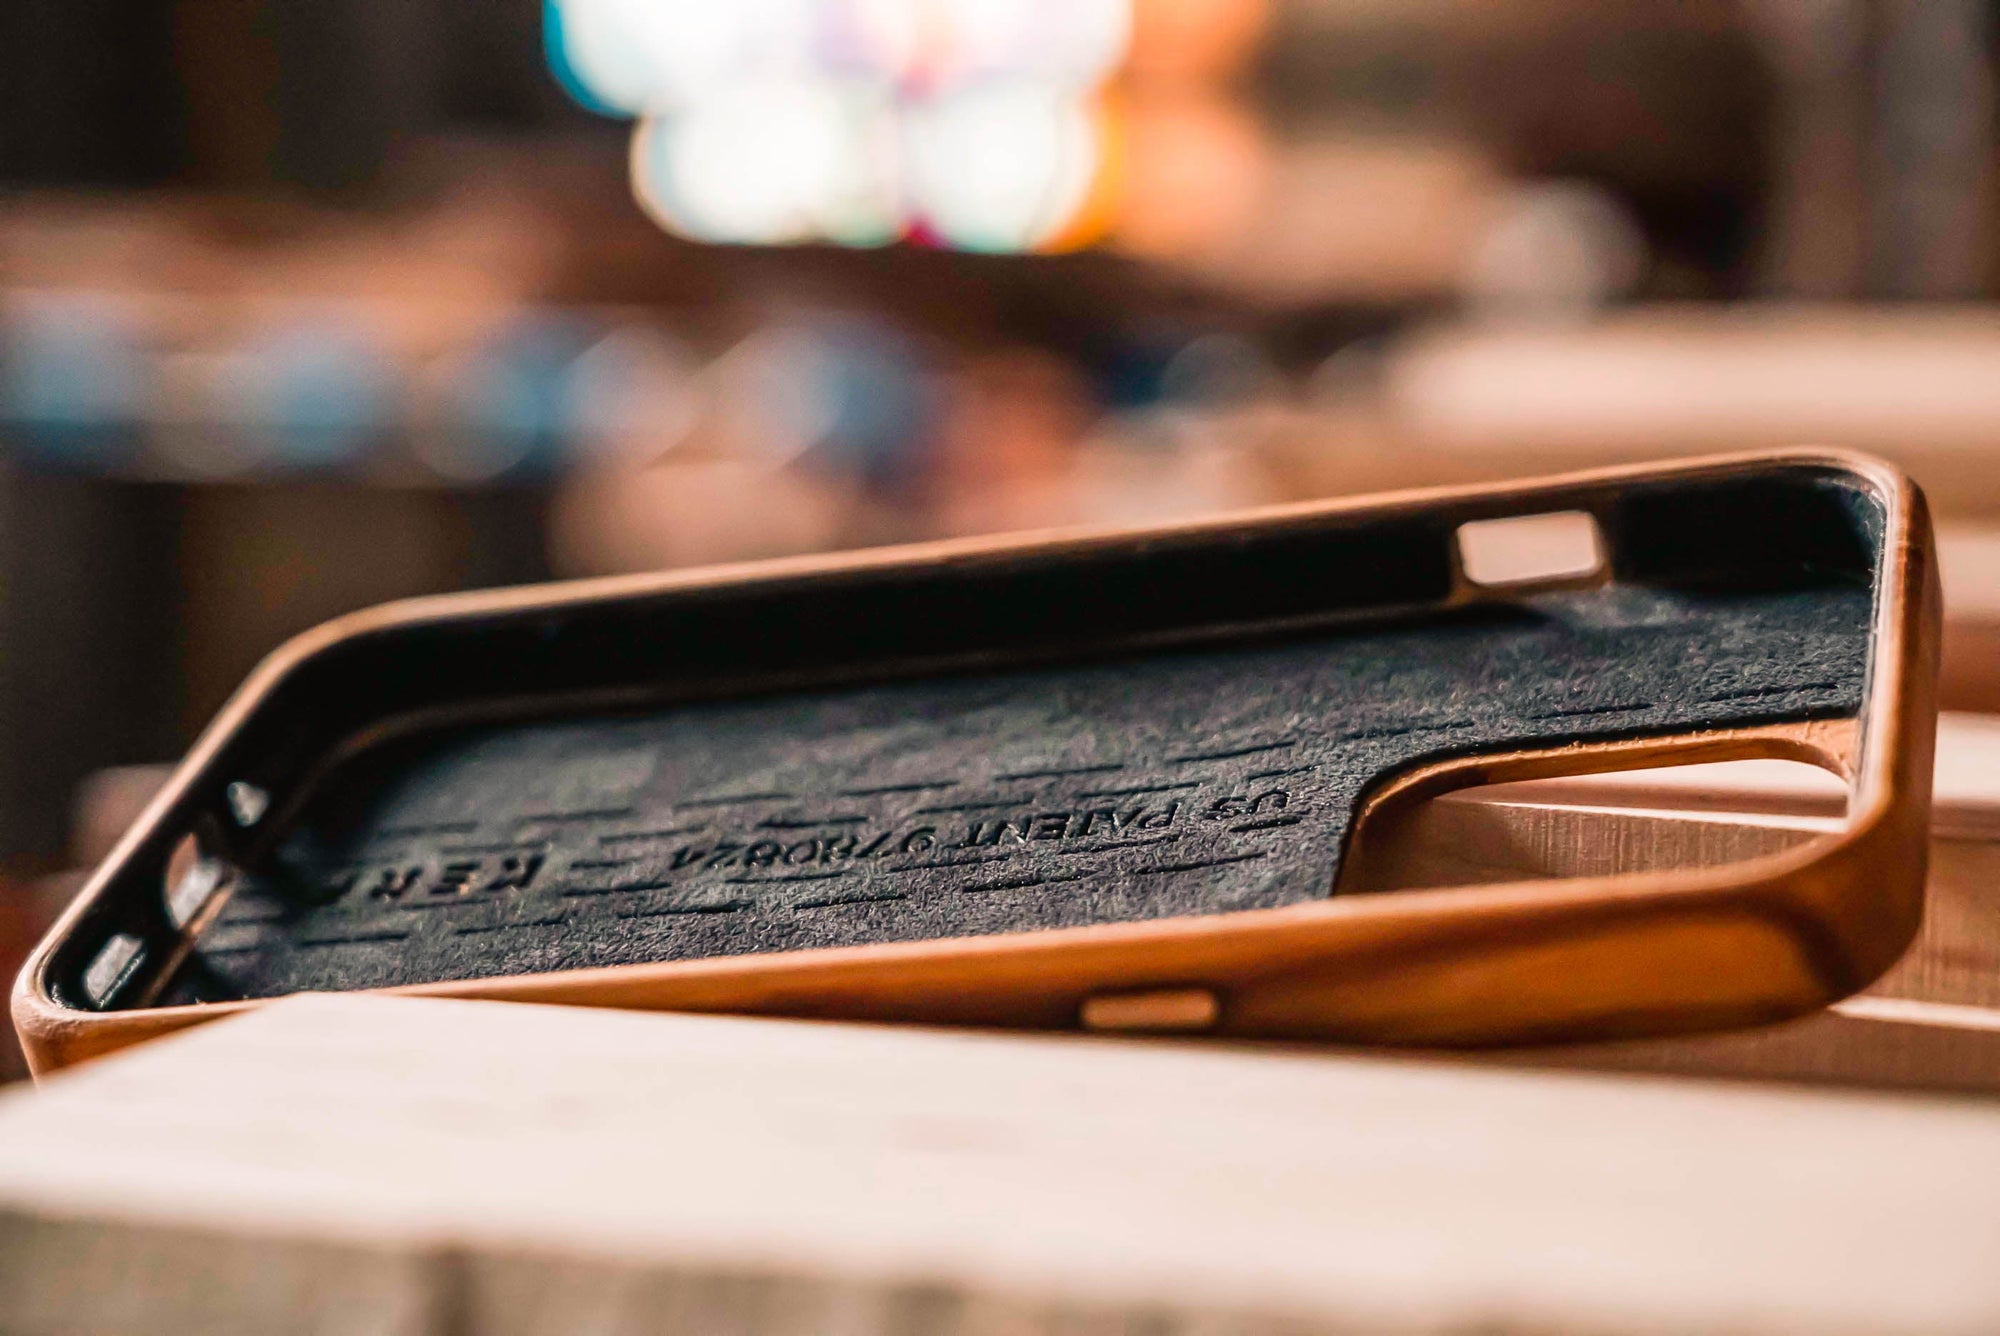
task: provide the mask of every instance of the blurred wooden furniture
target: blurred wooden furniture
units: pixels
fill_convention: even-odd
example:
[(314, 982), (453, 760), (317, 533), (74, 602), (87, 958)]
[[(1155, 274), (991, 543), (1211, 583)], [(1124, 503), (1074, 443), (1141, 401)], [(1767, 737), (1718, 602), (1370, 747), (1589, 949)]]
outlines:
[(430, 999), (307, 996), (103, 1059), (0, 1105), (0, 1326), (10, 1332), (642, 1333), (949, 1333), (976, 1336), (1151, 1330), (1252, 1334), (1466, 1330), (1985, 1333), (2000, 1328), (2000, 1107), (1481, 1067), (1468, 1064), (1081, 1038), (1018, 1037)]
[(2000, 320), (1983, 308), (1956, 306), (1861, 307), (1772, 303), (1723, 307), (1658, 304), (1573, 324), (1457, 324), (1415, 335), (1391, 349), (1380, 370), (1381, 427), (1410, 448), (1388, 461), (1405, 486), (1439, 472), (1439, 481), (1508, 476), (1632, 460), (1811, 443), (1872, 452), (1896, 462), (1924, 488), (1935, 514), (1948, 524), (2000, 515), (2000, 378), (1991, 373), (2000, 352)]
[(1941, 648), (1939, 699), (1941, 709), (2000, 711), (2000, 527), (1955, 526), (1945, 529), (1938, 537), (1940, 572), (1944, 588), (1945, 619)]

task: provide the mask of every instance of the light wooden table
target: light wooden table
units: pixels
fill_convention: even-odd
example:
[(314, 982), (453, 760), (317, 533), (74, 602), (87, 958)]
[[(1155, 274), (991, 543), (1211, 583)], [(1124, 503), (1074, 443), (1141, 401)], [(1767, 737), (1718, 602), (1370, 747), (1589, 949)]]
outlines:
[(299, 998), (106, 1058), (0, 1103), (0, 1328), (11, 1333), (740, 1333), (1026, 1335), (1031, 1333), (1662, 1332), (1988, 1333), (2000, 1329), (2000, 1107), (1989, 1104), (1492, 1068), (1433, 1060), (1236, 1050), (1161, 1041), (1009, 1036), (355, 995)]

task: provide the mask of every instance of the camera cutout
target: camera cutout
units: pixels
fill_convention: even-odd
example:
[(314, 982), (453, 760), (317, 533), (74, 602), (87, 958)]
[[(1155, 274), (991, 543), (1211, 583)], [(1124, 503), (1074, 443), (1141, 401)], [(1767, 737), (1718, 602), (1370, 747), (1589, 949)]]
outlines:
[(1818, 765), (1792, 759), (1760, 758), (1572, 774), (1470, 785), (1365, 810), (1341, 870), (1338, 889), (1342, 893), (1432, 889), (1727, 865), (1787, 850), (1845, 829), (1849, 796), (1847, 783)]

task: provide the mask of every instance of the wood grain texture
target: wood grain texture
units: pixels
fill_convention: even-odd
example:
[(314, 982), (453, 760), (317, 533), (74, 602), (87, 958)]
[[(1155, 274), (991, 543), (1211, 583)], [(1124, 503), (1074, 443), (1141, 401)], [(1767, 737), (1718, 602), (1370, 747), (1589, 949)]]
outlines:
[(80, 1069), (0, 1105), (0, 1322), (7, 1332), (353, 1332), (515, 1336), (555, 1332), (1023, 1336), (1087, 1333), (1727, 1332), (1984, 1333), (2000, 1327), (2000, 1110), (1987, 1105), (1490, 1069), (1462, 1063), (1218, 1050), (1214, 1045), (1005, 1036), (348, 995), (298, 998)]
[(1740, 865), (1337, 898), (1277, 908), (1043, 931), (679, 961), (412, 986), (410, 993), (623, 1007), (1055, 1029), (1075, 1028), (1085, 1003), (1101, 994), (1200, 988), (1217, 996), (1219, 1035), (1457, 1046), (1686, 1032), (1801, 1014), (1864, 986), (1900, 956), (1920, 917), (1937, 643), (1937, 578), (1923, 499), (1904, 477), (1862, 457), (1799, 452), (1604, 472), (1508, 486), (1323, 503), (1141, 532), (994, 540), (437, 600), (360, 615), (314, 633), (274, 657), (221, 716), (160, 799), (20, 976), (13, 1013), (36, 1068), (44, 1071), (240, 1009), (233, 1003), (96, 1013), (62, 1005), (47, 988), (52, 953), (95, 914), (122, 865), (158, 856), (224, 787), (217, 759), (273, 693), (337, 646), (411, 625), (554, 612), (609, 597), (726, 591), (747, 586), (1094, 550), (1193, 534), (1242, 538), (1278, 525), (1419, 512), (1445, 523), (1604, 504), (1638, 480), (1723, 478), (1742, 470), (1794, 467), (1840, 472), (1876, 493), (1887, 511), (1864, 738), (1758, 729), (1593, 743), (1436, 769), (1424, 781), (1441, 783), (1751, 755), (1807, 755), (1854, 769), (1854, 797), (1846, 827), (1826, 840)]

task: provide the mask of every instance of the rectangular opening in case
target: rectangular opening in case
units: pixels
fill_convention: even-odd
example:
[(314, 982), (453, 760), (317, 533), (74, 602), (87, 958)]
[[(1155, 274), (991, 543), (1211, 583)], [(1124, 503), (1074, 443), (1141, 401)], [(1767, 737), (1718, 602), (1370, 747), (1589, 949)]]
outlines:
[(1563, 511), (1470, 522), (1459, 527), (1456, 537), (1462, 569), (1472, 582), (1493, 588), (1576, 579), (1597, 573), (1604, 565), (1603, 544), (1595, 519), (1584, 511)]

